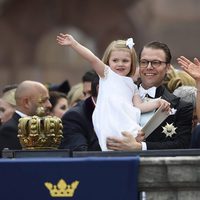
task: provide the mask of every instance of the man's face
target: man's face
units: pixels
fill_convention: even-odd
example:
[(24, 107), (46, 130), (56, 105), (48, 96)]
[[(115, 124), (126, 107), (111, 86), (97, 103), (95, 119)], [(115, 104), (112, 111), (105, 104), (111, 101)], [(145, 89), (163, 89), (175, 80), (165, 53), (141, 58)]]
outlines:
[(91, 82), (87, 81), (83, 82), (83, 89), (84, 99), (85, 99), (91, 96)]
[[(142, 83), (142, 86), (146, 89), (155, 86), (157, 87), (161, 85), (166, 73), (170, 67), (170, 64), (166, 64), (166, 57), (165, 52), (161, 49), (144, 48), (141, 54), (140, 62), (140, 66), (139, 71)], [(143, 62), (150, 61), (161, 61), (160, 65), (154, 66), (152, 66), (152, 63), (148, 63), (148, 64), (146, 67), (142, 67), (142, 66), (141, 62), (145, 61)]]
[(46, 116), (47, 115), (51, 114), (50, 113), (50, 109), (52, 106), (49, 100), (49, 94), (47, 89), (43, 89), (43, 88), (39, 90), (38, 90), (33, 94), (35, 95), (30, 98), (30, 102), (29, 106), (30, 105), (29, 109), (30, 111), (29, 115), (31, 116), (36, 114), (36, 111), (38, 106), (42, 106), (44, 108)]

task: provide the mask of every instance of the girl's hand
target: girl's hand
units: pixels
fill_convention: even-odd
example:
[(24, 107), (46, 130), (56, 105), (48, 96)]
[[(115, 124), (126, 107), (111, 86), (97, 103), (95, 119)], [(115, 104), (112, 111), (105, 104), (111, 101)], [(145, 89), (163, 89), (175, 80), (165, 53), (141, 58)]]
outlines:
[(72, 44), (75, 40), (74, 39), (71, 35), (67, 34), (60, 33), (57, 37), (57, 42), (61, 45), (68, 45), (68, 46), (72, 45)]
[(170, 112), (171, 108), (170, 107), (170, 103), (167, 101), (163, 99), (159, 99), (159, 101), (158, 99), (159, 107), (162, 107), (162, 111), (165, 111)]

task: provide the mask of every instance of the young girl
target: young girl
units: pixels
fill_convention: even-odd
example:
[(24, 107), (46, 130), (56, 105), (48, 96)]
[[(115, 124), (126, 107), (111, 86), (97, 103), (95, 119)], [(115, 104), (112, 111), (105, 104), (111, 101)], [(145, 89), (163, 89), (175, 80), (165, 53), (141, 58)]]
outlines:
[(106, 138), (109, 136), (117, 136), (122, 137), (122, 132), (127, 131), (132, 133), (136, 138), (138, 131), (142, 129), (139, 124), (140, 118), (140, 112), (147, 112), (162, 106), (165, 110), (169, 109), (169, 104), (167, 101), (160, 99), (150, 102), (143, 103), (140, 98), (138, 90), (131, 77), (135, 73), (137, 62), (137, 58), (135, 50), (133, 47), (134, 43), (131, 37), (127, 41), (121, 40), (113, 41), (107, 48), (104, 54), (102, 61), (94, 55), (91, 51), (80, 44), (69, 34), (61, 34), (57, 36), (57, 40), (60, 45), (68, 45), (80, 54), (84, 58), (89, 61), (93, 69), (96, 71), (100, 78), (98, 96), (95, 109), (93, 115), (93, 123), (101, 148), (103, 151), (107, 150), (106, 143)]

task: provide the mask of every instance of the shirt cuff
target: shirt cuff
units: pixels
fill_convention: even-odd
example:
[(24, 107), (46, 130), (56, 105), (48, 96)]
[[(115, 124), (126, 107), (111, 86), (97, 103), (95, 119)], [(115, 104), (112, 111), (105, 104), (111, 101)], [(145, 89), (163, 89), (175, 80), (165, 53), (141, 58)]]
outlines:
[(147, 150), (147, 147), (146, 142), (141, 142), (142, 146), (142, 150)]

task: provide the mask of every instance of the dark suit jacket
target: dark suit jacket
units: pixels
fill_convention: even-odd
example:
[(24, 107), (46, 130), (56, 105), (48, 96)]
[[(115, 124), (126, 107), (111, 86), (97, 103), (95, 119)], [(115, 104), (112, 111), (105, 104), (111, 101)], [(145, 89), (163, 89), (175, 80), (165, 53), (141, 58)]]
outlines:
[(76, 106), (71, 108), (66, 112), (62, 118), (63, 128), (63, 132), (64, 138), (61, 143), (60, 148), (71, 149), (71, 150), (80, 151), (101, 151), (98, 141), (96, 134), (95, 134), (92, 122), (92, 114), (94, 110), (94, 105), (91, 97), (90, 97), (83, 101), (80, 101)]
[(16, 113), (14, 113), (11, 119), (4, 124), (0, 127), (0, 148), (1, 152), (4, 148), (8, 148), (13, 150), (22, 149), (21, 145), (20, 144), (19, 140), (17, 136), (18, 132), (18, 122), (21, 117)]
[(200, 148), (200, 125), (197, 125), (194, 129), (192, 133), (191, 148)]
[[(146, 139), (147, 149), (180, 149), (189, 148), (191, 138), (192, 122), (193, 108), (192, 104), (184, 102), (178, 97), (177, 97), (168, 91), (165, 87), (161, 86), (157, 88), (156, 93), (156, 98), (161, 97), (171, 103), (171, 107), (177, 110), (175, 114), (176, 115), (171, 115), (157, 128), (152, 132), (150, 136)], [(163, 131), (163, 127), (165, 127), (166, 123), (171, 124), (176, 128), (176, 134), (173, 134), (171, 138), (170, 136), (166, 137), (166, 135)]]

